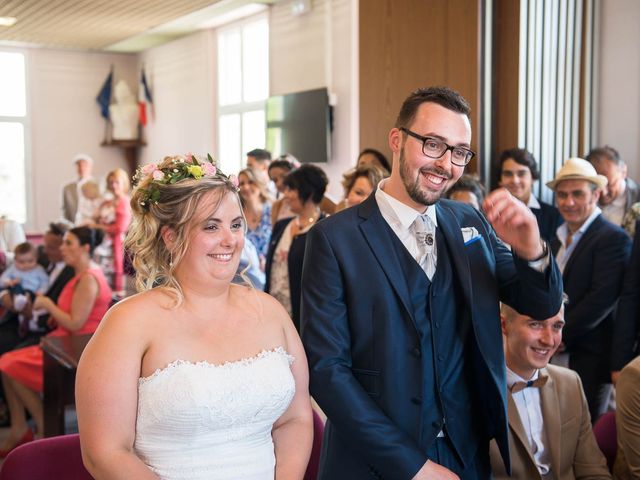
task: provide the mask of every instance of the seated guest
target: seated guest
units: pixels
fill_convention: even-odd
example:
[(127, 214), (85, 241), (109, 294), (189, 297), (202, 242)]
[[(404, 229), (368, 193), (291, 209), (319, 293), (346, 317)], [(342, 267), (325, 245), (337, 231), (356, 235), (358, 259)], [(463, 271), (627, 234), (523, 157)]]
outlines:
[(243, 211), (247, 224), (246, 239), (253, 243), (257, 250), (262, 263), (267, 253), (269, 241), (272, 229), (271, 210), (271, 198), (267, 189), (267, 185), (253, 170), (248, 168), (240, 171), (238, 175), (239, 189), (239, 193), (242, 201)]
[(469, 174), (463, 174), (460, 178), (446, 193), (446, 198), (468, 204), (474, 207), (476, 210), (481, 211), (481, 206), (484, 200), (485, 192), (484, 188), (477, 178)]
[[(76, 275), (66, 285), (60, 295), (57, 304), (45, 296), (38, 296), (34, 302), (33, 309), (45, 309), (58, 327), (48, 335), (55, 336), (66, 336), (93, 333), (107, 310), (111, 301), (112, 293), (101, 269), (91, 259), (94, 247), (102, 241), (102, 231), (84, 227), (76, 227), (66, 232), (61, 250), (65, 262), (75, 270)], [(35, 345), (6, 353), (0, 357), (0, 369), (11, 421), (11, 428), (8, 436), (0, 448), (0, 457), (4, 457), (17, 446), (33, 439), (33, 434), (26, 421), (25, 409), (29, 411), (36, 425), (36, 434), (41, 437), (43, 430), (43, 415), (41, 394), (43, 390), (43, 353), (39, 346)]]
[(285, 194), (292, 210), (297, 216), (282, 220), (275, 224), (268, 250), (266, 262), (266, 277), (265, 292), (269, 293), (280, 302), (290, 315), (298, 331), (300, 326), (300, 309), (301, 277), (306, 241), (306, 234), (315, 223), (324, 217), (320, 209), (320, 205), (328, 183), (327, 177), (323, 170), (314, 165), (306, 164), (286, 175), (284, 180)]
[(26, 236), (22, 227), (19, 223), (0, 216), (0, 253), (4, 254), (6, 265), (0, 265), (0, 272), (13, 261), (14, 250), (17, 245), (26, 241)]
[(271, 213), (272, 219), (272, 224), (285, 218), (290, 218), (296, 215), (290, 209), (284, 193), (285, 188), (283, 182), (284, 177), (291, 171), (300, 166), (299, 162), (291, 154), (283, 154), (275, 160), (269, 165), (268, 172), (269, 177), (277, 189), (277, 196), (275, 201), (272, 205)]
[(616, 386), (616, 400), (617, 404), (616, 417), (616, 426), (618, 445), (618, 449), (613, 471), (615, 480), (630, 480), (640, 478), (640, 357), (637, 357), (622, 370)]
[(388, 176), (391, 171), (391, 166), (386, 156), (379, 151), (375, 149), (371, 148), (366, 148), (360, 152), (359, 156), (357, 161), (356, 168), (365, 165), (373, 164), (386, 171)]
[(549, 360), (561, 343), (564, 318), (563, 306), (554, 317), (542, 320), (534, 319), (520, 314), (504, 303), (501, 308), (501, 322), (504, 340), (507, 371), (509, 432), (509, 449), (511, 457), (511, 477), (507, 474), (495, 441), (491, 441), (490, 454), (493, 475), (496, 480), (512, 478), (526, 480), (543, 479), (568, 480), (579, 479), (611, 479), (604, 456), (599, 449), (592, 431), (589, 411), (580, 379), (576, 373), (566, 368), (548, 364)]
[(338, 205), (337, 210), (341, 210), (359, 204), (369, 196), (377, 186), (382, 179), (389, 176), (389, 172), (373, 164), (364, 164), (353, 170), (351, 170), (344, 174), (342, 183), (345, 194), (344, 200)]
[(532, 193), (533, 184), (540, 176), (537, 163), (532, 154), (525, 149), (513, 148), (502, 152), (499, 159), (500, 173), (499, 185), (505, 188), (513, 195), (527, 205), (536, 217), (541, 235), (544, 239), (550, 242), (555, 236), (556, 228), (564, 221), (555, 207), (539, 200)]
[[(27, 302), (20, 315), (28, 322), (19, 324), (19, 316), (14, 307), (11, 296), (7, 293), (3, 295), (0, 292), (0, 299), (7, 312), (0, 323), (0, 354), (4, 353), (15, 348), (20, 348), (38, 343), (40, 337), (48, 331), (47, 322), (49, 318), (48, 311), (42, 316), (33, 311), (31, 299)], [(66, 284), (74, 275), (74, 269), (65, 264), (62, 258), (61, 249), (64, 234), (67, 229), (65, 225), (52, 223), (43, 238), (44, 253), (48, 261), (45, 269), (48, 276), (48, 287), (44, 295), (56, 302), (62, 290)]]
[(0, 277), (0, 289), (8, 291), (12, 298), (13, 307), (17, 311), (22, 311), (28, 299), (32, 300), (37, 293), (42, 294), (48, 287), (48, 277), (43, 267), (37, 263), (37, 251), (34, 245), (28, 242), (24, 242), (16, 246), (14, 250), (14, 261), (11, 266), (4, 271)]

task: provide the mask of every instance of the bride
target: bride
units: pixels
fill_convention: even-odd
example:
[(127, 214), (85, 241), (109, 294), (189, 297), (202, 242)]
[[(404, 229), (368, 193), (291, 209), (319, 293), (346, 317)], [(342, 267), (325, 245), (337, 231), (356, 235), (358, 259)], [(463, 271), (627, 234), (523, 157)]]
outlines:
[(134, 218), (126, 244), (133, 253), (140, 293), (115, 305), (108, 313), (84, 352), (78, 369), (76, 391), (78, 420), (84, 463), (95, 479), (274, 479), (302, 479), (307, 465), (313, 433), (306, 358), (299, 338), (289, 317), (274, 299), (254, 289), (232, 284), (243, 248), (246, 228), (237, 192), (237, 180), (217, 171), (210, 157), (200, 160), (191, 156), (167, 157), (159, 165), (149, 164), (138, 173), (139, 183), (131, 200)]

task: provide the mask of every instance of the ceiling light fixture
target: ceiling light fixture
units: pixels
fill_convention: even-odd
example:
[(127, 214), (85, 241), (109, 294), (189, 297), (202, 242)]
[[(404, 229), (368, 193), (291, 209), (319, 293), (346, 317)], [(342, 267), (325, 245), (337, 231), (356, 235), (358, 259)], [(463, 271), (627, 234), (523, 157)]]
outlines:
[(15, 24), (17, 20), (17, 18), (13, 17), (0, 17), (0, 26), (9, 27)]

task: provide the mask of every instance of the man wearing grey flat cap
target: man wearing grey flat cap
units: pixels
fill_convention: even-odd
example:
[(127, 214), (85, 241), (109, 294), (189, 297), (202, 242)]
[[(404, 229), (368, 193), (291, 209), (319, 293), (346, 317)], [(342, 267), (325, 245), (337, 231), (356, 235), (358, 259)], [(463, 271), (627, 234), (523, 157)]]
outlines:
[(611, 389), (611, 358), (614, 311), (620, 294), (624, 272), (630, 254), (631, 242), (624, 230), (606, 220), (598, 206), (598, 200), (607, 183), (607, 177), (598, 174), (590, 163), (580, 158), (569, 158), (547, 186), (555, 191), (558, 208), (565, 222), (558, 228), (551, 246), (563, 276), (564, 289), (569, 298), (566, 306), (563, 339), (565, 350), (569, 355), (569, 367), (578, 373), (582, 381), (593, 423), (604, 412)]
[(76, 215), (82, 197), (80, 190), (83, 184), (92, 178), (93, 159), (87, 154), (82, 153), (75, 156), (73, 160), (78, 175), (78, 179), (64, 186), (63, 191), (63, 195), (62, 216), (70, 223), (75, 223)]

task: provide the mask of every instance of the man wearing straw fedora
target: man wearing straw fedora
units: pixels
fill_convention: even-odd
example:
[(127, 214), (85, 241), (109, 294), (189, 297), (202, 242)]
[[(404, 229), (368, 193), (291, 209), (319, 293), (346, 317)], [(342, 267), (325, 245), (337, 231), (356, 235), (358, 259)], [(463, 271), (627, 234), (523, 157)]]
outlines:
[(598, 174), (590, 163), (580, 158), (569, 158), (547, 186), (555, 191), (558, 208), (565, 222), (558, 228), (551, 246), (563, 276), (564, 289), (570, 300), (566, 307), (563, 340), (565, 350), (569, 355), (569, 367), (577, 372), (581, 378), (593, 423), (604, 412), (611, 389), (610, 379), (611, 369), (610, 361), (614, 311), (621, 289), (624, 272), (630, 252), (631, 241), (624, 231), (604, 218), (598, 205), (599, 198), (608, 178)]

